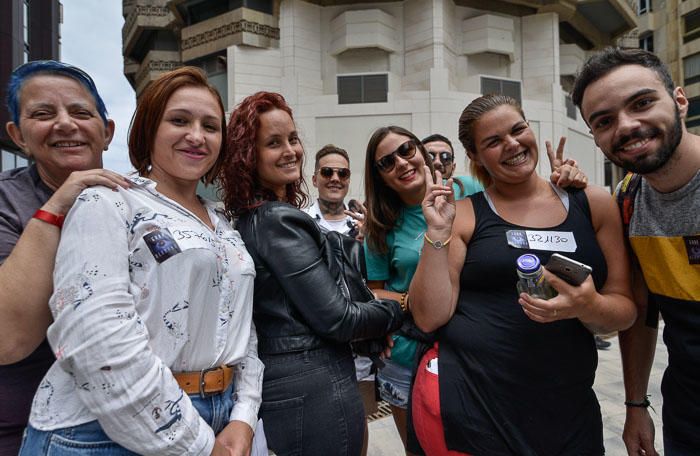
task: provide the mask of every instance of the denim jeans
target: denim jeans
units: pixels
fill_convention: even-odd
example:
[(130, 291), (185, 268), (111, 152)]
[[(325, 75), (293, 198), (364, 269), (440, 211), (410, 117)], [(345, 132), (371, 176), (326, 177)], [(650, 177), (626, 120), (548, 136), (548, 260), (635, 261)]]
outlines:
[(265, 423), (265, 432), (269, 449), (279, 456), (325, 455), (344, 456), (358, 456), (361, 452), (365, 427), (363, 407), (356, 380), (352, 354), (347, 346), (321, 348), (302, 352), (272, 355), (259, 355), (265, 366), (263, 386), (263, 400), (259, 415)]
[(395, 362), (390, 359), (386, 359), (384, 367), (377, 372), (377, 380), (379, 392), (381, 399), (393, 406), (404, 409), (408, 408), (408, 400), (410, 392), (410, 386), (412, 375), (412, 370), (401, 365)]
[(698, 454), (698, 448), (694, 448), (683, 443), (675, 440), (668, 436), (665, 431), (663, 435), (664, 453), (665, 456), (692, 456)]
[[(98, 421), (93, 421), (79, 425), (48, 431), (37, 430), (29, 425), (26, 429), (19, 455), (24, 456), (50, 455), (55, 456), (92, 455), (127, 456), (137, 456), (137, 454), (112, 441), (104, 432)], [(217, 434), (228, 424), (233, 405), (231, 384), (227, 391), (204, 398), (196, 394), (190, 396), (191, 401), (201, 416)]]

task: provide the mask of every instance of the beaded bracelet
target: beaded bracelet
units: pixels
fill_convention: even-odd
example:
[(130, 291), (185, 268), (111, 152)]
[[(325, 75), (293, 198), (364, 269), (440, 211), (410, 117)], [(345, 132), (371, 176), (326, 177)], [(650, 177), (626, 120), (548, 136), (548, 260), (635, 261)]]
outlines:
[(407, 312), (408, 310), (408, 292), (406, 292), (401, 295), (399, 303), (401, 308), (403, 312)]
[[(645, 395), (643, 399), (639, 401), (630, 400), (624, 402), (625, 406), (630, 407), (644, 408), (648, 408), (652, 405), (651, 404), (649, 400), (650, 395)], [(652, 409), (653, 411), (653, 406)]]

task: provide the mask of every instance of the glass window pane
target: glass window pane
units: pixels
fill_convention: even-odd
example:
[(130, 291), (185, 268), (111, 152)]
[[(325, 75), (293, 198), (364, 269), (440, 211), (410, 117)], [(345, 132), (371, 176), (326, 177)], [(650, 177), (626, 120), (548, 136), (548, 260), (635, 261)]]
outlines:
[(565, 99), (565, 103), (567, 115), (570, 118), (576, 120), (577, 116), (577, 110), (570, 96), (566, 96)]
[(685, 30), (686, 33), (693, 31), (700, 28), (700, 11), (695, 11), (691, 13), (684, 16)]
[(687, 116), (687, 118), (691, 118), (695, 117), (700, 116), (700, 97), (696, 97), (689, 100), (689, 106)]
[(338, 76), (337, 82), (338, 98), (338, 104), (362, 103), (362, 80), (361, 76)]
[(501, 94), (501, 81), (497, 79), (481, 77), (481, 95), (494, 94)]
[(696, 82), (700, 81), (700, 53), (689, 56), (683, 59), (684, 77), (684, 83), (687, 85)]
[(520, 83), (516, 81), (502, 81), (502, 85), (503, 87), (502, 92), (503, 94), (515, 99), (519, 103), (521, 103), (521, 96)]
[(4, 171), (15, 168), (15, 154), (5, 150), (3, 150), (2, 153), (2, 170)]
[(384, 73), (379, 75), (365, 75), (363, 83), (364, 94), (363, 99), (364, 103), (375, 102), (387, 102), (388, 82), (388, 76)]

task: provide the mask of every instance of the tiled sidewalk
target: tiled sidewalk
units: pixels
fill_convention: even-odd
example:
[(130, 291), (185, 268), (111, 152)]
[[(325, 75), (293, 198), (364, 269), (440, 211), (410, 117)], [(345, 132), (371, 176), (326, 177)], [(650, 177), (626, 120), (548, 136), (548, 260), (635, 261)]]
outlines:
[[(627, 454), (621, 437), (625, 418), (624, 394), (618, 337), (614, 337), (608, 340), (613, 344), (608, 350), (598, 351), (599, 357), (599, 363), (594, 388), (600, 402), (603, 415), (604, 429), (604, 439), (607, 456), (626, 456)], [(391, 415), (369, 422), (369, 445), (368, 456), (400, 456), (404, 454), (402, 445)], [(663, 456), (661, 430), (661, 412), (662, 402), (660, 390), (660, 385), (663, 371), (667, 363), (667, 353), (662, 341), (663, 321), (660, 326), (655, 359), (650, 380), (649, 393), (656, 413), (651, 412), (656, 428), (656, 449)]]

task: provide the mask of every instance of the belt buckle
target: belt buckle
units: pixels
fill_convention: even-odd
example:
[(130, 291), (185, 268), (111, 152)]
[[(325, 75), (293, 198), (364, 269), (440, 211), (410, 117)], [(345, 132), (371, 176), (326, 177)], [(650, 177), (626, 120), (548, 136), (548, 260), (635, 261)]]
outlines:
[[(216, 392), (209, 393), (205, 392), (205, 377), (207, 373), (223, 368), (220, 366), (216, 366), (208, 368), (200, 370), (199, 387), (199, 391), (200, 397), (204, 398), (220, 393)], [(223, 378), (222, 381), (223, 383)]]

